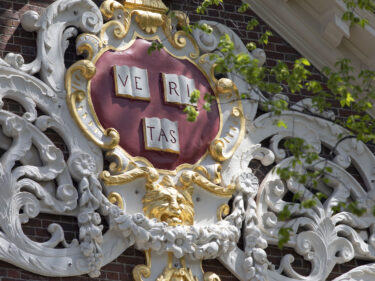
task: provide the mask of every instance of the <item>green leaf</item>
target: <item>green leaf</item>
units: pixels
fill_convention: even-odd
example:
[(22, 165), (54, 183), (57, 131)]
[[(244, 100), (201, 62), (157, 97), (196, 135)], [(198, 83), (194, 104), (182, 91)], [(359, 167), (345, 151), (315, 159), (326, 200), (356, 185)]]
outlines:
[(153, 41), (151, 44), (151, 45), (148, 49), (148, 51), (147, 49), (149, 55), (154, 51), (158, 50), (159, 51), (165, 46), (161, 43), (157, 41)]
[(199, 114), (199, 113), (194, 106), (188, 105), (188, 107), (187, 105), (183, 111), (187, 114), (187, 121), (191, 122), (195, 122)]
[(211, 103), (205, 102), (203, 105), (203, 109), (207, 111), (208, 112), (212, 111), (211, 110)]
[(268, 43), (269, 37), (272, 36), (272, 32), (268, 30), (262, 34), (260, 40), (258, 41), (262, 44), (267, 45)]
[(241, 13), (242, 13), (246, 12), (249, 7), (250, 6), (246, 3), (242, 3), (240, 7), (238, 8), (238, 12)]
[(282, 127), (286, 129), (287, 127), (287, 126), (283, 120), (277, 120), (276, 123), (277, 127), (281, 128)]
[(251, 96), (247, 93), (241, 93), (241, 99), (249, 99), (250, 97)]
[(285, 205), (283, 209), (278, 215), (278, 219), (281, 221), (285, 221), (290, 218), (291, 214), (290, 209), (289, 211), (288, 205)]
[(211, 103), (214, 99), (215, 101), (215, 96), (214, 96), (209, 93), (205, 93), (204, 97), (204, 101)]
[(279, 249), (281, 249), (283, 248), (285, 244), (287, 244), (290, 239), (290, 234), (292, 231), (292, 229), (290, 228), (285, 228), (283, 227), (279, 229), (278, 236), (278, 245)]
[(318, 192), (315, 194), (318, 199), (320, 200), (324, 199), (328, 199), (328, 196), (325, 194), (321, 192)]
[(332, 167), (328, 166), (326, 168), (325, 166), (325, 171), (329, 173), (332, 173), (333, 169)]
[(257, 25), (258, 27), (259, 23), (257, 19), (253, 18), (249, 21), (248, 21), (246, 29), (250, 31), (251, 30), (253, 30)]
[(300, 199), (302, 196), (301, 192), (297, 192), (293, 194), (292, 201), (294, 202)]
[(310, 66), (311, 65), (309, 61), (305, 58), (301, 58), (297, 60), (297, 63), (300, 63), (306, 66)]
[(256, 49), (257, 47), (255, 43), (254, 42), (250, 42), (246, 44), (246, 48), (250, 51), (252, 51)]
[(366, 213), (366, 208), (362, 208), (358, 207), (358, 204), (355, 200), (354, 202), (350, 202), (347, 206), (348, 211), (354, 214), (359, 217)]
[(315, 206), (316, 206), (317, 203), (315, 199), (311, 198), (312, 199), (303, 200), (305, 201), (301, 202), (301, 206), (304, 208), (311, 208)]
[(190, 101), (191, 103), (196, 104), (198, 101), (200, 97), (200, 91), (196, 89), (191, 93)]

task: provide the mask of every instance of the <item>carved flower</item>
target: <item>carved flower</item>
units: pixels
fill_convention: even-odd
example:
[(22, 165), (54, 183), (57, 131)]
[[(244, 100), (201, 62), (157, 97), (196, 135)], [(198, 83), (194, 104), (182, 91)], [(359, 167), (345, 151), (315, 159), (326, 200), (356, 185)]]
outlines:
[(259, 240), (260, 234), (260, 233), (259, 229), (255, 228), (248, 229), (247, 233), (246, 234), (245, 240), (246, 244), (246, 249), (249, 251), (253, 249), (251, 248), (255, 248)]
[(95, 224), (99, 224), (101, 222), (101, 218), (99, 214), (100, 213), (97, 213), (95, 212), (92, 217), (92, 222)]
[(16, 136), (24, 129), (25, 125), (23, 120), (18, 117), (10, 117), (6, 119), (4, 129), (3, 129), (7, 136)]
[(183, 257), (186, 253), (190, 253), (194, 252), (194, 248), (192, 244), (192, 236), (188, 234), (184, 227), (180, 226), (177, 226), (166, 232), (165, 237), (167, 241), (167, 243), (166, 250), (174, 253), (175, 257), (179, 258)]
[(255, 195), (258, 190), (259, 185), (258, 180), (253, 173), (249, 172), (244, 172), (246, 173), (242, 173), (237, 179), (237, 187), (241, 192), (252, 195)]
[(140, 213), (137, 213), (133, 215), (133, 221), (138, 225), (142, 224), (145, 220), (145, 219), (144, 215)]
[(96, 165), (94, 160), (89, 154), (85, 153), (73, 153), (70, 157), (68, 163), (68, 164), (70, 171), (74, 178), (78, 180), (82, 179), (84, 177), (94, 173), (96, 169)]
[(88, 222), (90, 218), (89, 213), (87, 212), (83, 212), (79, 214), (77, 220), (78, 218), (78, 222), (81, 224), (84, 224)]
[(267, 263), (268, 259), (267, 261), (267, 256), (266, 252), (262, 249), (258, 248), (254, 248), (253, 250), (253, 254), (254, 260), (258, 262), (259, 263), (264, 264), (262, 263)]
[(83, 254), (83, 255), (87, 257), (91, 255), (94, 250), (94, 245), (91, 243), (87, 241), (85, 241), (80, 244), (80, 246), (81, 250)]
[(110, 216), (113, 218), (116, 218), (120, 216), (120, 208), (119, 208), (116, 206), (111, 206), (109, 209)]

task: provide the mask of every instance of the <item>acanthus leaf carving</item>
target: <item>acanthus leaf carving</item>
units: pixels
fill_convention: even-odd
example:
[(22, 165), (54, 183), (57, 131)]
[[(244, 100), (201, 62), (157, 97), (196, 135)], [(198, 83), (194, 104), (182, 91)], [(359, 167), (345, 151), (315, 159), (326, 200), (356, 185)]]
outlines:
[(64, 53), (68, 46), (67, 40), (72, 36), (76, 35), (77, 29), (86, 32), (96, 33), (101, 29), (102, 23), (102, 16), (98, 7), (91, 0), (73, 0), (69, 1), (63, 0), (59, 0), (50, 5), (41, 16), (37, 15), (34, 11), (29, 11), (24, 14), (21, 22), (26, 30), (33, 31), (37, 31), (37, 56), (35, 60), (29, 64), (25, 64), (21, 55), (10, 53), (4, 58), (10, 65), (27, 73), (32, 74), (39, 72), (43, 81), (57, 92), (64, 92), (64, 78), (65, 72)]

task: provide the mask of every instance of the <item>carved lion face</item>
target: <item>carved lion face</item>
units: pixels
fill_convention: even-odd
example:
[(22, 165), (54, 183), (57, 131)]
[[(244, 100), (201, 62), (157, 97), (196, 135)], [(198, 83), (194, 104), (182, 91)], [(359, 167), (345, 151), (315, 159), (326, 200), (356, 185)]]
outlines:
[(142, 200), (143, 206), (143, 210), (145, 215), (150, 218), (155, 218), (161, 221), (166, 222), (170, 225), (192, 225), (194, 217), (194, 208), (192, 198), (192, 190), (185, 189), (172, 187), (168, 186), (160, 186), (159, 188), (153, 189), (147, 189), (146, 193)]

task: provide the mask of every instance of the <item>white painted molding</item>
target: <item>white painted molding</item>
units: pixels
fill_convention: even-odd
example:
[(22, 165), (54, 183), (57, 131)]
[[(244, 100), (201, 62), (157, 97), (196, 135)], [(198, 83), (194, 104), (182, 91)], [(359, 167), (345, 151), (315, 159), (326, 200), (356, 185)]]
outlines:
[[(259, 1), (243, 0), (251, 5), (251, 9), (263, 20), (268, 24), (283, 38), (305, 57), (311, 61), (314, 66), (320, 70), (326, 66), (333, 68), (337, 60), (345, 57), (350, 59), (357, 72), (364, 69), (374, 69), (375, 57), (375, 16), (366, 11), (358, 11), (359, 15), (368, 19), (370, 23), (363, 29), (357, 25), (349, 27), (347, 23), (342, 21), (341, 17), (345, 8), (344, 4), (339, 0), (291, 0), (287, 1), (273, 0), (265, 0)], [(375, 108), (368, 112), (375, 118)]]

